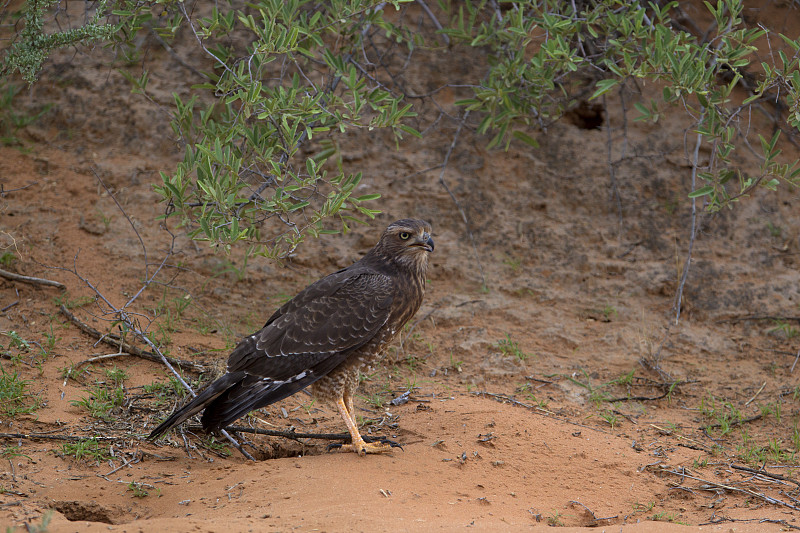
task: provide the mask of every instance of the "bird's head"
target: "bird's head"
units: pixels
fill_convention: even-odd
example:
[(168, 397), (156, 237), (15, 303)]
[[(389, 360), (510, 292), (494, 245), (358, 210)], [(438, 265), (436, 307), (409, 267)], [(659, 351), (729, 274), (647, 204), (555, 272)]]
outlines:
[(426, 271), (429, 255), (434, 249), (434, 242), (431, 236), (431, 227), (428, 222), (417, 219), (403, 219), (390, 224), (383, 233), (379, 242), (375, 247), (375, 251), (381, 256), (402, 266), (421, 272)]

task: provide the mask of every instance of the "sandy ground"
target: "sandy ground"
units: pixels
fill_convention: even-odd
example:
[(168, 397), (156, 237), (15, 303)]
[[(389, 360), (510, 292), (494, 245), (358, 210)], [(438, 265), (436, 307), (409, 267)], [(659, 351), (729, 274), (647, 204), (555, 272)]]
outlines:
[[(191, 431), (150, 445), (142, 437), (181, 400), (167, 394), (163, 402), (145, 386), (168, 381), (163, 364), (128, 355), (86, 361), (119, 351), (82, 332), (58, 310), (65, 303), (79, 320), (103, 332), (111, 331), (82, 276), (118, 307), (137, 293), (146, 274), (144, 242), (149, 269), (162, 260), (171, 240), (153, 219), (164, 211), (150, 185), (180, 157), (165, 117), (146, 100), (130, 94), (128, 84), (109, 64), (91, 56), (57, 55), (20, 106), (55, 103), (44, 119), (20, 133), (20, 145), (0, 147), (0, 235), (3, 251), (14, 255), (2, 269), (64, 283), (67, 291), (0, 278), (2, 371), (29, 381), (26, 405), (41, 401), (34, 413), (0, 417), (0, 525), (21, 530), (49, 518), (49, 531), (324, 531), (537, 530), (559, 525), (568, 531), (775, 531), (800, 528), (797, 475), (799, 397), (796, 375), (800, 201), (796, 190), (760, 191), (722, 214), (703, 217), (677, 326), (672, 306), (689, 240), (689, 168), (683, 143), (687, 126), (678, 114), (653, 125), (616, 120), (592, 130), (566, 120), (537, 135), (540, 149), (513, 144), (508, 152), (484, 150), (487, 140), (464, 129), (443, 176), (469, 218), (476, 249), (437, 171), (453, 138), (456, 124), (443, 122), (422, 142), (408, 140), (396, 150), (391, 139), (372, 134), (349, 134), (339, 145), (346, 169), (365, 173), (364, 192), (382, 192), (379, 218), (347, 235), (310, 242), (284, 265), (253, 260), (240, 280), (229, 267), (238, 263), (178, 235), (168, 269), (136, 300), (135, 309), (172, 356), (204, 365), (203, 376), (187, 368), (186, 377), (199, 383), (211, 378), (237, 339), (257, 329), (281, 302), (320, 276), (349, 264), (372, 246), (386, 223), (408, 216), (431, 220), (436, 240), (426, 302), (379, 372), (366, 378), (358, 404), (364, 432), (385, 435), (403, 444), (402, 452), (364, 458), (325, 450), (327, 441), (242, 434), (258, 463)], [(319, 433), (343, 431), (336, 411), (299, 394), (241, 422), (255, 428)], [(178, 66), (156, 48), (148, 56), (156, 99), (169, 100), (167, 77)], [(104, 421), (74, 403), (119, 386), (124, 399)], [(616, 166), (622, 211), (618, 211), (609, 179), (606, 129), (613, 132), (612, 158), (629, 155)], [(103, 456), (78, 458), (66, 446), (93, 435)], [(11, 330), (31, 344), (27, 351), (12, 345)], [(752, 130), (770, 132), (770, 122), (755, 116)], [(609, 117), (621, 117), (619, 103), (609, 102)], [(797, 158), (797, 149), (786, 143), (784, 157)], [(445, 90), (439, 103), (455, 110)], [(106, 182), (124, 213), (94, 175)]]

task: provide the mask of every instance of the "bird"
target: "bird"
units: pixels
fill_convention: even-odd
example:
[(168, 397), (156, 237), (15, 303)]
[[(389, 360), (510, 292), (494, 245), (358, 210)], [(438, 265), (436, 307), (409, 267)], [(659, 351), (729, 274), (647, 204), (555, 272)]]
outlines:
[(178, 409), (151, 432), (147, 439), (153, 441), (202, 410), (201, 423), (205, 432), (218, 431), (253, 410), (275, 403), (308, 387), (314, 399), (335, 405), (351, 437), (351, 443), (342, 445), (339, 449), (364, 455), (389, 452), (395, 444), (385, 440), (365, 439), (359, 434), (353, 404), (360, 374), (369, 373), (380, 361), (386, 348), (419, 309), (423, 301), (430, 255), (434, 250), (431, 225), (420, 219), (402, 219), (388, 225), (375, 246), (356, 262), (311, 284), (275, 311), (260, 330), (242, 339), (229, 355), (225, 373), (206, 387), (186, 405)]

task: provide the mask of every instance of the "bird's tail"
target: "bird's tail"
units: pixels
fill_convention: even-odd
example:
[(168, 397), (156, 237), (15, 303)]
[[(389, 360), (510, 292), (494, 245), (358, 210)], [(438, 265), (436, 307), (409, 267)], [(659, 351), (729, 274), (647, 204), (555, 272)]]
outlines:
[(227, 373), (209, 385), (187, 404), (175, 412), (155, 428), (146, 439), (153, 441), (164, 434), (172, 428), (182, 423), (205, 408), (221, 395), (238, 382), (245, 378), (245, 372), (235, 372), (233, 373)]
[(228, 389), (222, 394), (218, 394), (207, 406), (201, 418), (201, 423), (205, 431), (214, 431), (225, 427), (234, 421), (252, 411), (279, 401), (303, 389), (321, 377), (312, 371), (305, 371), (285, 381), (274, 381), (248, 376)]

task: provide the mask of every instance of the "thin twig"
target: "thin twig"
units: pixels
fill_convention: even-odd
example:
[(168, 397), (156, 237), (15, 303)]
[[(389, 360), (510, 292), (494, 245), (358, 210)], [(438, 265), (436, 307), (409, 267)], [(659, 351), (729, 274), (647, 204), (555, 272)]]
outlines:
[(611, 403), (617, 402), (628, 401), (653, 401), (665, 398), (671, 393), (669, 389), (662, 394), (658, 396), (653, 397), (641, 396), (634, 396), (624, 397), (605, 399), (604, 401)]
[(729, 464), (730, 468), (755, 474), (779, 480), (793, 483), (800, 487), (800, 481), (795, 480), (778, 474), (774, 474), (770, 473), (765, 470), (758, 470), (743, 466), (733, 464)]
[(767, 320), (800, 322), (800, 316), (787, 316), (765, 315), (747, 315), (749, 316), (735, 317), (717, 320), (716, 323), (736, 323), (744, 321), (754, 321)]
[(606, 115), (607, 161), (610, 180), (613, 194), (617, 209), (618, 221), (618, 238), (621, 239), (623, 218), (621, 199), (617, 182), (615, 167), (612, 162), (612, 148), (613, 144), (610, 120), (610, 114), (608, 110), (605, 93), (602, 97), (603, 107)]
[(591, 515), (593, 521), (603, 521), (615, 519), (620, 515), (616, 515), (611, 517), (606, 517), (598, 518), (592, 510), (581, 502), (572, 499), (569, 503), (581, 506)]
[(65, 290), (66, 286), (59, 282), (45, 279), (21, 275), (10, 272), (4, 270), (0, 270), (0, 276), (4, 277), (11, 280), (37, 285), (50, 286)]
[(747, 406), (754, 401), (757, 396), (762, 392), (766, 385), (766, 381), (765, 381), (760, 388), (753, 396), (753, 397), (748, 400), (745, 404), (745, 406)]
[(230, 435), (225, 429), (219, 431), (224, 436), (236, 447), (238, 451), (248, 459), (255, 462), (255, 458), (245, 450), (239, 442)]
[(471, 111), (467, 110), (460, 121), (455, 134), (442, 164), (439, 180), (442, 185), (451, 198), (462, 217), (464, 223), (473, 249), (480, 274), (482, 282), (482, 286), (486, 287), (486, 280), (471, 227), (465, 212), (458, 200), (447, 184), (444, 177), (449, 160), (453, 152), (462, 129)]
[(124, 462), (120, 465), (104, 475), (104, 476), (108, 476), (129, 465), (138, 463), (141, 459), (141, 457), (136, 455), (135, 452), (132, 458)]
[[(149, 280), (153, 279), (155, 275), (151, 277), (148, 272), (149, 266), (147, 251), (146, 247), (142, 238), (135, 226), (133, 222), (110, 189), (100, 177), (95, 168), (91, 168), (95, 177), (116, 205), (133, 229), (138, 239), (143, 250), (145, 269), (145, 279)], [(149, 285), (145, 282), (145, 286)]]
[(93, 440), (108, 441), (119, 440), (126, 438), (121, 436), (99, 436), (97, 435), (87, 436), (51, 434), (33, 433), (0, 433), (0, 439), (29, 439), (33, 440), (37, 439), (48, 440), (74, 441)]
[(210, 80), (211, 78), (181, 58), (171, 46), (157, 33), (153, 27), (148, 27), (150, 33), (169, 54), (171, 57), (185, 68), (189, 70), (196, 75), (206, 80)]
[[(680, 316), (683, 290), (686, 282), (691, 261), (693, 247), (697, 231), (697, 210), (696, 208), (697, 198), (693, 196), (692, 201), (691, 230), (688, 251), (675, 301), (676, 315), (676, 325), (678, 324)], [(699, 152), (702, 142), (702, 134), (698, 133), (692, 162), (691, 185), (691, 191), (696, 190), (696, 182), (698, 167)]]
[[(441, 31), (443, 28), (441, 24), (427, 5), (423, 0), (416, 0), (416, 2), (425, 12), (432, 21), (437, 30)], [(448, 34), (441, 34), (443, 39), (448, 46), (450, 44), (450, 40)]]
[(664, 434), (669, 435), (676, 437), (679, 441), (684, 440), (689, 442), (703, 450), (709, 450), (709, 447), (705, 444), (692, 438), (686, 437), (677, 433), (673, 431), (656, 425), (651, 423), (650, 426), (654, 428), (660, 432)]
[[(130, 355), (156, 362), (162, 362), (161, 358), (153, 353), (145, 351), (128, 343), (118, 336), (111, 334), (104, 334), (85, 323), (80, 320), (63, 305), (60, 305), (60, 311), (63, 315), (80, 329), (86, 333), (112, 346), (118, 347), (124, 350)], [(205, 366), (197, 363), (165, 356), (170, 363), (183, 368), (192, 370), (201, 373), (207, 370)], [(80, 365), (92, 361), (90, 360), (80, 363)]]
[[(352, 438), (348, 433), (300, 433), (293, 430), (272, 430), (240, 426), (227, 426), (224, 430), (240, 433), (247, 433), (285, 438), (293, 440), (307, 439), (330, 440), (339, 440), (347, 442)], [(201, 430), (203, 426), (193, 426), (187, 426), (187, 429), (194, 431)]]
[(570, 424), (606, 434), (613, 434), (599, 428), (575, 422), (565, 417), (559, 416), (555, 413), (546, 409), (519, 401), (503, 394), (492, 393), (484, 391), (479, 391), (469, 393), (476, 396), (490, 397), (501, 403), (509, 403), (516, 406), (522, 407), (540, 415), (562, 421)]
[(719, 483), (690, 475), (685, 472), (674, 471), (667, 467), (663, 467), (658, 471), (671, 474), (701, 482), (709, 485), (699, 487), (700, 489), (707, 490), (711, 488), (719, 488), (733, 492), (739, 492), (762, 499), (766, 502), (787, 507), (800, 512), (800, 508), (758, 492), (753, 490), (735, 487)]

